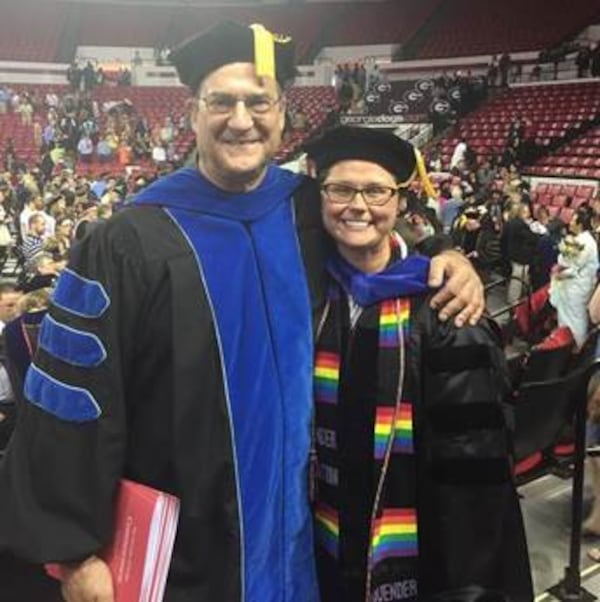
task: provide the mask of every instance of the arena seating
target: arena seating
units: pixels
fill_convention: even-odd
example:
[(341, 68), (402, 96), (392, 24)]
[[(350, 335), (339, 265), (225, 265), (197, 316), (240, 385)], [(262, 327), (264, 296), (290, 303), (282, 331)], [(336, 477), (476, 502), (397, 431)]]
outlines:
[(528, 170), (531, 175), (557, 175), (569, 177), (584, 177), (600, 179), (600, 126), (585, 133), (573, 140), (561, 146), (551, 153), (538, 161)]
[(549, 48), (581, 29), (591, 21), (591, 17), (597, 15), (598, 7), (594, 0), (574, 0), (569, 3), (567, 11), (563, 0), (530, 0), (526, 3), (519, 0), (507, 0), (493, 3), (476, 0), (456, 0), (442, 4), (432, 20), (428, 37), (421, 45), (418, 58), (427, 58), (453, 56), (468, 56), (495, 53), (500, 54), (508, 50), (512, 52)]
[[(511, 122), (517, 117), (524, 119), (529, 122), (526, 128), (526, 138), (534, 141), (538, 147), (550, 150), (559, 145), (566, 135), (576, 136), (578, 132), (586, 132), (600, 115), (600, 82), (595, 81), (551, 86), (542, 85), (522, 87), (506, 90), (483, 105), (475, 112), (462, 119), (455, 135), (442, 141), (445, 165), (448, 163), (454, 147), (463, 135), (469, 144), (479, 155), (500, 155), (505, 147)], [(580, 172), (580, 176), (591, 177)]]
[(540, 206), (546, 206), (553, 217), (557, 215), (567, 224), (574, 211), (582, 205), (589, 202), (597, 192), (598, 188), (588, 184), (552, 183), (548, 183), (543, 182), (537, 184), (531, 195), (534, 206), (534, 211)]
[(576, 32), (589, 22), (598, 10), (594, 0), (573, 0), (565, 12), (562, 0), (532, 0), (526, 3), (510, 0), (492, 5), (476, 0), (455, 0), (445, 3), (440, 0), (386, 0), (379, 2), (328, 2), (259, 6), (205, 6), (188, 4), (175, 7), (148, 5), (142, 11), (136, 6), (88, 2), (72, 4), (49, 0), (42, 3), (27, 0), (23, 2), (4, 3), (0, 17), (0, 59), (19, 60), (55, 61), (66, 25), (73, 45), (102, 45), (161, 48), (170, 46), (219, 20), (230, 19), (244, 23), (262, 22), (275, 31), (292, 35), (296, 42), (300, 61), (308, 60), (323, 46), (342, 45), (397, 44), (417, 52), (418, 58), (484, 54), (548, 48)]
[[(156, 47), (160, 46), (169, 26), (173, 9), (159, 6), (144, 6), (143, 10), (134, 5), (104, 4), (81, 4), (81, 23), (79, 39), (81, 45), (97, 46)], [(123, 60), (129, 60), (128, 56)]]
[(406, 0), (402, 2), (389, 1), (376, 3), (378, 4), (359, 2), (347, 3), (344, 13), (344, 18), (339, 20), (336, 26), (331, 28), (322, 41), (323, 45), (342, 45), (389, 44), (405, 43), (413, 37), (441, 4), (441, 0)]
[(287, 93), (289, 105), (292, 110), (300, 109), (307, 115), (308, 125), (306, 130), (302, 132), (292, 131), (286, 138), (275, 158), (278, 162), (284, 161), (300, 148), (305, 140), (317, 131), (324, 123), (330, 110), (337, 109), (337, 97), (333, 88), (322, 86), (308, 86), (304, 87), (293, 87)]
[(36, 2), (32, 0), (27, 0), (18, 2), (2, 3), (0, 10), (0, 60), (10, 60), (40, 62), (51, 62), (55, 60), (64, 22), (66, 18), (66, 5), (51, 2)]

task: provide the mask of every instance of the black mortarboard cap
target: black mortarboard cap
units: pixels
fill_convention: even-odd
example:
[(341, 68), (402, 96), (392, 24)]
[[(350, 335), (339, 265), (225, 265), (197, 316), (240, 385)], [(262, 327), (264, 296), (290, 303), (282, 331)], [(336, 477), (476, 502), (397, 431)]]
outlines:
[(294, 50), (291, 38), (272, 34), (261, 26), (245, 26), (227, 20), (214, 25), (184, 40), (170, 52), (169, 59), (176, 68), (180, 81), (191, 89), (195, 93), (203, 80), (209, 73), (227, 64), (238, 62), (247, 62), (257, 64), (257, 75), (272, 74), (281, 85), (295, 76)]
[(331, 166), (339, 161), (352, 160), (362, 160), (376, 163), (395, 176), (400, 184), (408, 184), (417, 173), (417, 158), (413, 145), (391, 133), (364, 127), (340, 126), (326, 132), (319, 138), (308, 143), (305, 147), (308, 156), (315, 164), (318, 172)]

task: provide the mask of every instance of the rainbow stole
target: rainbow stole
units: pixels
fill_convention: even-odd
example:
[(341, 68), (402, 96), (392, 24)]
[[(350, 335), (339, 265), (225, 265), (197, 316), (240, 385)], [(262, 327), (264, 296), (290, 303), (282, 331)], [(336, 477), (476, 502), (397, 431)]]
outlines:
[[(371, 567), (387, 558), (396, 557), (418, 557), (417, 513), (415, 508), (384, 508), (380, 516), (373, 521), (372, 528), (370, 561)], [(374, 430), (374, 457), (378, 462), (383, 460), (389, 445), (393, 454), (413, 455), (414, 451), (413, 428), (413, 407), (411, 402), (402, 400), (397, 408), (391, 405), (377, 407)], [(382, 302), (380, 311), (379, 328), (379, 341), (380, 353), (395, 352), (400, 346), (400, 331), (402, 332), (405, 346), (409, 335), (410, 315), (410, 299), (402, 298), (397, 300), (387, 300)]]
[(417, 529), (417, 514), (415, 508), (389, 508), (383, 510), (382, 515), (374, 521), (372, 536), (371, 566), (385, 559), (393, 557), (414, 557), (418, 555)]
[(314, 391), (315, 401), (319, 403), (333, 404), (337, 403), (339, 381), (340, 363), (340, 358), (338, 353), (323, 351), (318, 351), (316, 354), (314, 372)]
[(315, 506), (316, 536), (317, 540), (324, 549), (334, 558), (338, 558), (339, 548), (339, 523), (338, 512), (326, 504), (321, 502)]

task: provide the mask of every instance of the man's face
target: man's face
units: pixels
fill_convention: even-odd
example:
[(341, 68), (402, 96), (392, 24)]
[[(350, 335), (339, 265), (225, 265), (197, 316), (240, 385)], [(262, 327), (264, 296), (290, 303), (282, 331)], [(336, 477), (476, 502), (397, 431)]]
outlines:
[(5, 323), (14, 319), (17, 315), (17, 308), (18, 302), (22, 295), (22, 293), (15, 291), (6, 292), (0, 296), (0, 321)]
[(33, 234), (37, 236), (41, 236), (45, 233), (46, 225), (44, 217), (39, 216), (33, 221), (31, 230)]
[[(280, 144), (285, 115), (285, 101), (273, 102), (280, 98), (279, 86), (273, 78), (257, 78), (254, 65), (250, 63), (232, 63), (224, 66), (212, 72), (203, 82), (193, 108), (192, 118), (199, 154), (199, 168), (211, 181), (225, 190), (238, 191), (251, 189), (260, 183), (266, 166), (275, 154)], [(264, 98), (273, 104), (269, 110), (260, 114), (252, 113), (243, 102), (237, 102), (230, 112), (220, 113), (211, 111), (209, 99), (228, 98), (250, 100)]]

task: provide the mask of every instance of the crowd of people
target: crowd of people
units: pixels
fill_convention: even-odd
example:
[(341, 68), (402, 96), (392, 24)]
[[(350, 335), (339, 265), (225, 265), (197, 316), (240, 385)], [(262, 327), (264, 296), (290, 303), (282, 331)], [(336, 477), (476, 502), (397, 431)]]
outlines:
[[(39, 168), (47, 180), (56, 169), (63, 167), (74, 169), (78, 162), (85, 164), (115, 162), (123, 168), (133, 163), (144, 161), (160, 169), (169, 163), (180, 159), (175, 143), (177, 136), (190, 132), (190, 124), (187, 117), (167, 114), (162, 123), (149, 124), (148, 120), (127, 98), (99, 103), (87, 89), (59, 94), (51, 90), (41, 97), (33, 90), (26, 90), (0, 85), (0, 112), (20, 112), (23, 124), (31, 126), (34, 144), (39, 153)], [(3, 149), (4, 171), (14, 172), (27, 167), (15, 148), (12, 138), (8, 138)]]
[[(557, 311), (559, 324), (570, 327), (579, 346), (585, 339), (589, 325), (586, 308), (596, 284), (596, 274), (598, 267), (598, 245), (600, 241), (600, 201), (597, 197), (572, 208), (572, 219), (567, 225), (557, 216), (551, 218), (547, 207), (533, 203), (528, 182), (522, 177), (516, 164), (509, 162), (496, 163), (493, 158), (478, 158), (468, 154), (468, 141), (463, 139), (457, 145), (450, 162), (449, 176), (438, 181), (439, 192), (435, 201), (428, 199), (418, 205), (418, 213), (426, 209), (431, 227), (423, 229), (425, 233), (442, 230), (452, 236), (454, 241), (473, 261), (485, 278), (492, 270), (511, 277), (507, 292), (507, 303), (513, 307), (530, 291), (538, 289), (550, 283), (550, 301)], [(437, 171), (442, 171), (439, 147), (429, 155), (429, 165)], [(563, 205), (569, 209), (574, 200), (569, 196)], [(519, 121), (515, 121), (515, 136), (519, 137)]]

